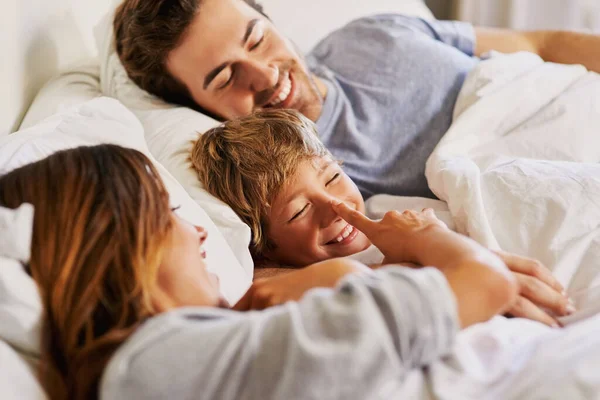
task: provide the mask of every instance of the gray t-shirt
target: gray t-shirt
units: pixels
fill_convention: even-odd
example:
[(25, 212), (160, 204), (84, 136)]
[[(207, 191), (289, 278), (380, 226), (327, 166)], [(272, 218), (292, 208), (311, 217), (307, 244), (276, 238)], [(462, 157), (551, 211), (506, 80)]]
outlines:
[(424, 174), (426, 160), (451, 124), (454, 104), (467, 74), (479, 61), (474, 56), (475, 36), (473, 27), (467, 23), (451, 21), (430, 21), (399, 15), (380, 15), (357, 20), (331, 34), (315, 47), (306, 59), (312, 72), (322, 78), (328, 89), (322, 113), (317, 123), (321, 139), (334, 156), (344, 161), (344, 169), (357, 185), (365, 198), (381, 193), (408, 196), (434, 197), (427, 184)]
[(316, 289), (309, 292), (298, 302), (291, 302), (264, 311), (244, 313), (212, 308), (188, 308), (170, 312), (150, 319), (118, 350), (105, 370), (100, 389), (101, 399), (206, 399), (219, 400), (320, 399), (375, 399), (402, 398), (403, 386), (411, 370), (418, 370), (450, 352), (459, 329), (455, 299), (442, 273), (432, 267), (419, 270), (396, 267), (387, 267), (372, 273), (357, 274), (346, 277), (336, 289)]

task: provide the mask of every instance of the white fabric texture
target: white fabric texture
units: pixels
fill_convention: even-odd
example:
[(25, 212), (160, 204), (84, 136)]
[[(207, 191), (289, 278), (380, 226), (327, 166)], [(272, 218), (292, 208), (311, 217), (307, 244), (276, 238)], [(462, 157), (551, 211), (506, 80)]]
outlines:
[(15, 210), (0, 207), (0, 236), (0, 257), (11, 258), (25, 263), (29, 261), (31, 250), (31, 240), (33, 225), (33, 214), (34, 212), (32, 204), (23, 204)]
[[(35, 371), (32, 368), (15, 350), (5, 343), (0, 340), (0, 386), (3, 400), (43, 400), (48, 398), (36, 377)], [(2, 262), (0, 262), (0, 267), (3, 267)]]
[(87, 102), (64, 113), (53, 116), (30, 128), (8, 136), (0, 137), (0, 175), (22, 165), (39, 160), (59, 150), (86, 145), (94, 145), (104, 143), (110, 143), (136, 149), (147, 155), (157, 168), (166, 187), (170, 194), (172, 204), (181, 206), (178, 212), (183, 218), (197, 225), (205, 227), (209, 233), (205, 246), (209, 268), (219, 276), (222, 292), (229, 302), (235, 303), (251, 284), (252, 270), (244, 269), (239, 263), (217, 228), (201, 207), (192, 200), (178, 182), (150, 154), (145, 144), (142, 126), (132, 113), (116, 100), (104, 97)]
[(536, 258), (548, 266), (570, 293), (600, 284), (600, 209), (598, 201), (600, 195), (600, 75), (586, 71), (582, 66), (566, 66), (543, 62), (538, 56), (528, 53), (498, 55), (480, 64), (468, 77), (456, 104), (454, 122), (428, 161), (426, 174), (430, 187), (439, 198), (447, 202), (458, 231), (470, 236), (484, 245)]
[(15, 210), (0, 207), (0, 386), (3, 399), (45, 399), (46, 397), (33, 371), (36, 357), (39, 353), (40, 327), (42, 308), (36, 285), (24, 269), (21, 262), (28, 262), (30, 255), (34, 210), (30, 204), (24, 204)]
[(99, 66), (96, 58), (81, 62), (76, 66), (52, 79), (43, 86), (37, 94), (33, 102), (29, 108), (19, 128), (21, 130), (31, 127), (43, 120), (59, 112), (64, 112), (73, 107), (102, 95), (99, 86)]
[(24, 355), (36, 357), (39, 353), (39, 347), (42, 306), (36, 284), (23, 268), (22, 264), (16, 260), (0, 257), (0, 339), (6, 342)]
[(25, 271), (22, 264), (28, 262), (30, 257), (34, 214), (34, 210), (32, 204), (22, 204), (18, 209), (0, 208), (0, 338), (25, 355), (34, 355), (38, 353), (39, 343), (39, 327), (42, 308), (36, 284)]

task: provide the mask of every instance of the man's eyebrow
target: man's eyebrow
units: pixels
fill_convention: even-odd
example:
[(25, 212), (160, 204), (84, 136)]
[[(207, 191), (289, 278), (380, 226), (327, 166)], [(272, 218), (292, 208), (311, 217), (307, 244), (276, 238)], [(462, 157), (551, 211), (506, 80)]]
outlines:
[[(211, 71), (205, 78), (203, 86), (205, 91), (209, 85), (220, 72), (227, 67), (229, 63), (225, 62), (220, 65)], [(242, 42), (242, 46), (244, 46), (251, 34), (253, 30), (255, 25), (261, 20), (259, 19), (252, 19), (248, 24)]]
[(228, 66), (229, 62), (225, 62), (220, 65), (214, 69), (208, 74), (207, 75), (204, 81), (203, 87), (205, 91), (206, 90), (208, 86), (221, 71)]
[(249, 38), (253, 30), (255, 25), (261, 20), (257, 19), (252, 19), (248, 24), (242, 42), (242, 46), (244, 46)]

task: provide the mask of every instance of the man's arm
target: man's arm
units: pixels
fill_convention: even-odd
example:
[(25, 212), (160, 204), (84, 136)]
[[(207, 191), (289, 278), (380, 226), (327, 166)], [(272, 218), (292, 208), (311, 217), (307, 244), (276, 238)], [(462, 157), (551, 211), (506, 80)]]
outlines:
[(596, 35), (565, 31), (538, 31), (524, 32), (490, 28), (475, 27), (476, 41), (475, 54), (478, 56), (491, 50), (495, 50), (505, 53), (511, 53), (521, 51), (528, 51), (539, 55), (546, 61), (565, 64), (581, 64), (592, 71), (600, 73), (600, 35)]

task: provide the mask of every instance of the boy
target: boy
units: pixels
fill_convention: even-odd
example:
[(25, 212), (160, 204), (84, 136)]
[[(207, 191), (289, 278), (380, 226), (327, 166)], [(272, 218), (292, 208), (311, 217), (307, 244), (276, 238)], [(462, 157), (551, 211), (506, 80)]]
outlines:
[(261, 112), (236, 120), (226, 122), (200, 136), (193, 149), (191, 159), (200, 180), (208, 192), (227, 203), (245, 223), (250, 226), (253, 236), (251, 251), (255, 260), (270, 260), (284, 265), (303, 266), (331, 258), (362, 254), (361, 261), (372, 264), (380, 263), (383, 257), (362, 232), (347, 223), (334, 212), (331, 206), (333, 200), (343, 201), (349, 207), (364, 213), (365, 207), (363, 198), (356, 186), (320, 141), (314, 124), (300, 113), (292, 110), (278, 110), (274, 109)]
[[(269, 260), (284, 265), (303, 266), (331, 258), (350, 256), (368, 265), (383, 264), (383, 255), (364, 234), (338, 216), (330, 204), (339, 200), (349, 207), (364, 213), (365, 205), (359, 190), (320, 141), (314, 124), (300, 113), (288, 110), (266, 110), (241, 119), (226, 122), (202, 135), (195, 144), (191, 158), (200, 180), (208, 191), (228, 204), (252, 230), (253, 236), (251, 251), (257, 261)], [(574, 311), (557, 280), (536, 261), (502, 252), (496, 252), (513, 272), (523, 292), (510, 314), (530, 318), (551, 325), (558, 323), (551, 315), (568, 315)]]

